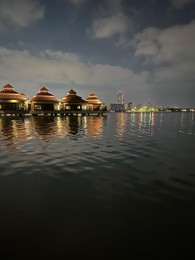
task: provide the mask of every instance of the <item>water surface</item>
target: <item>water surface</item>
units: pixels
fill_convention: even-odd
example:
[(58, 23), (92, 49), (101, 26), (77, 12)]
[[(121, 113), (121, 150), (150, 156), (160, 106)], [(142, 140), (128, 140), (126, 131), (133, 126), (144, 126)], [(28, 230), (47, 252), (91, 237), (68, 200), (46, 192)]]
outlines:
[(78, 116), (56, 117), (45, 116), (20, 118), (16, 117), (0, 117), (0, 169), (1, 248), (0, 252), (4, 260), (10, 253), (22, 255), (29, 259), (40, 250), (45, 257), (50, 256), (56, 257), (70, 255), (76, 255), (79, 260), (81, 255), (87, 256), (91, 253), (99, 258), (104, 256), (111, 257), (117, 254), (135, 258), (149, 256), (158, 259), (169, 256), (174, 258), (183, 254), (189, 259), (193, 259), (194, 249), (194, 240), (190, 237), (194, 233), (195, 205), (195, 113), (113, 113), (103, 116)]

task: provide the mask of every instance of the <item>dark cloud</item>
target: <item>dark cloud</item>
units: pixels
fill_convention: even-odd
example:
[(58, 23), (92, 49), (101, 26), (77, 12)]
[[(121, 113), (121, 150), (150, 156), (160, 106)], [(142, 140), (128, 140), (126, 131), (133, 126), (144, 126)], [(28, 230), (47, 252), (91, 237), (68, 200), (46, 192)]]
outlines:
[[(98, 96), (108, 103), (116, 101), (117, 89), (125, 90), (126, 102), (146, 104), (150, 102), (161, 104), (174, 103), (192, 105), (193, 101), (195, 73), (195, 58), (194, 53), (195, 39), (194, 35), (195, 27), (195, 14), (194, 1), (180, 0), (157, 1), (151, 0), (144, 1), (126, 0), (100, 0), (96, 1), (88, 0), (58, 0), (54, 1), (38, 0), (25, 0), (11, 1), (0, 0), (0, 33), (1, 44), (0, 49), (0, 74), (2, 85), (8, 81), (15, 86), (20, 88), (30, 96), (36, 93), (35, 89), (44, 83), (51, 87), (54, 94), (60, 97), (71, 87), (76, 88), (83, 96), (88, 95), (89, 90), (97, 92)], [(18, 27), (20, 30), (11, 30)]]
[(24, 27), (28, 27), (31, 23), (36, 21), (43, 17), (44, 15), (44, 7), (40, 5), (39, 1), (33, 0), (18, 0), (16, 1), (12, 0), (6, 1), (8, 0), (0, 0), (0, 17), (1, 15), (0, 21), (0, 25), (6, 28), (15, 25), (13, 26)]

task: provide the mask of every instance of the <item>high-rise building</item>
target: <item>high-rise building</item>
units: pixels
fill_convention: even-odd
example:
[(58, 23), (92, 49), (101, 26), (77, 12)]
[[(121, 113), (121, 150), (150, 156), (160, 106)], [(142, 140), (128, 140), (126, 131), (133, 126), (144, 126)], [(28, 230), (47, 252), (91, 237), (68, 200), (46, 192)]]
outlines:
[(127, 108), (125, 109), (130, 110), (132, 109), (132, 102), (129, 102), (127, 105)]
[(116, 104), (110, 104), (110, 110), (116, 112), (124, 112), (125, 110), (125, 105), (123, 104), (118, 104), (114, 103)]
[(124, 112), (125, 110), (124, 96), (124, 92), (121, 90), (120, 89), (117, 93), (117, 103), (111, 104), (110, 105), (110, 109), (111, 111), (120, 112)]
[(124, 92), (121, 90), (119, 90), (117, 94), (117, 98), (118, 104), (124, 104)]

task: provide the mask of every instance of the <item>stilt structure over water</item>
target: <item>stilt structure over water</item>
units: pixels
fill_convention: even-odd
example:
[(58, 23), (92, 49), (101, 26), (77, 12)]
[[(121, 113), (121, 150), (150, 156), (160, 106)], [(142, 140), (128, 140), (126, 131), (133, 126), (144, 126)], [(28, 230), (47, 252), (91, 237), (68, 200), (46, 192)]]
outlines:
[(79, 114), (84, 115), (96, 114), (100, 115), (104, 113), (103, 112), (100, 108), (100, 104), (98, 102), (99, 109), (96, 107), (95, 108), (97, 109), (94, 109), (94, 105), (96, 106), (98, 104), (96, 103), (97, 104), (93, 104), (83, 99), (79, 96), (77, 94), (72, 88), (67, 94), (61, 101), (62, 103), (62, 107), (61, 114), (68, 115), (74, 114), (77, 115)]
[(46, 87), (42, 87), (36, 95), (29, 101), (25, 95), (26, 94), (15, 92), (14, 87), (7, 83), (0, 92), (0, 115), (21, 115), (30, 114), (34, 116), (39, 115), (88, 115), (93, 114), (102, 115), (106, 110), (105, 105), (97, 98), (96, 94), (92, 93), (86, 100), (81, 98), (73, 89), (70, 89), (66, 96), (64, 96), (61, 100), (57, 98), (52, 94), (48, 92), (50, 91)]
[(94, 92), (90, 94), (86, 100), (88, 104), (88, 106), (90, 111), (105, 111), (106, 109), (106, 107), (104, 103), (98, 98)]
[(39, 91), (30, 101), (30, 111), (32, 115), (45, 114), (45, 115), (50, 114), (57, 114), (60, 110), (60, 100), (56, 98), (53, 94), (49, 93), (49, 91), (46, 87), (42, 87)]
[(28, 112), (28, 102), (27, 98), (23, 93), (19, 93), (14, 90), (14, 87), (9, 84), (5, 84), (7, 85), (3, 86), (3, 90), (1, 91), (0, 92), (0, 115), (23, 115)]
[(70, 89), (66, 96), (62, 98), (61, 103), (62, 101), (62, 110), (69, 111), (86, 111), (87, 109), (86, 104), (87, 106), (87, 101), (83, 99), (79, 96), (77, 94), (73, 89)]

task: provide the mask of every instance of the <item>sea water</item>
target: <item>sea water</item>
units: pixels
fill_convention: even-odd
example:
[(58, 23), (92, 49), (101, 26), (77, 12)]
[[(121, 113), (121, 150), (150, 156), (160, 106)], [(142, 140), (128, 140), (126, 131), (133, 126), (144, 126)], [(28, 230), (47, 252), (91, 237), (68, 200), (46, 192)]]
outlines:
[(194, 249), (195, 207), (195, 113), (187, 112), (171, 113), (109, 113), (103, 116), (74, 116), (54, 117), (50, 116), (24, 117), (0, 117), (0, 235), (1, 239), (0, 252), (1, 259), (7, 259), (8, 255), (23, 257), (27, 259), (34, 259), (41, 254), (45, 260), (50, 256), (54, 259), (65, 259), (66, 255), (76, 256), (78, 260), (91, 254), (91, 259), (107, 257), (121, 256), (117, 259), (133, 259), (151, 257), (158, 259), (172, 258), (184, 255), (189, 259), (195, 255)]

